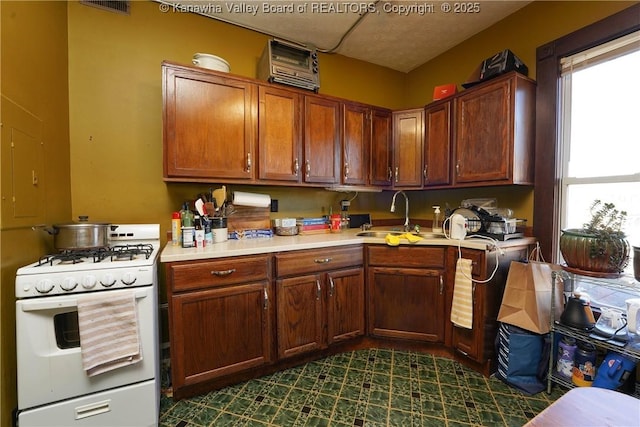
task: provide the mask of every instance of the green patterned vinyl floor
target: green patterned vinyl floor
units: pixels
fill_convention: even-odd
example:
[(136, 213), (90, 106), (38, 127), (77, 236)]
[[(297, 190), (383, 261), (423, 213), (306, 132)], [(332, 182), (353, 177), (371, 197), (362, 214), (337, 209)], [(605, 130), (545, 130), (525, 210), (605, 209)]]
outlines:
[(494, 378), (486, 378), (452, 360), (427, 354), (383, 349), (370, 349), (339, 354), (270, 375), (178, 402), (163, 395), (161, 403), (160, 427), (227, 426), (440, 426), (522, 426), (562, 394), (563, 390), (556, 386), (551, 396), (543, 391), (530, 398)]

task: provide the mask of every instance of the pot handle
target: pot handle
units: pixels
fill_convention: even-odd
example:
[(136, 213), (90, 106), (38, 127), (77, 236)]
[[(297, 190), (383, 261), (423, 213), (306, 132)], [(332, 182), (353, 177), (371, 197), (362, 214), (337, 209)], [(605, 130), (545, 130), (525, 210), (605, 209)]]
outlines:
[(46, 228), (48, 227), (44, 224), (38, 224), (40, 225), (35, 225), (30, 228), (35, 231), (41, 229), (51, 235), (55, 235), (58, 234), (58, 229), (54, 228)]

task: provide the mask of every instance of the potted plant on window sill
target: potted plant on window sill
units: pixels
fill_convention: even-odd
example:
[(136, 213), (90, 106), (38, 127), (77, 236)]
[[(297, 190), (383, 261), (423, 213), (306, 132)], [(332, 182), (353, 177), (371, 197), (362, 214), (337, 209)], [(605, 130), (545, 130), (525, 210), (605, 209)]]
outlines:
[(589, 222), (585, 223), (581, 229), (571, 229), (563, 230), (560, 239), (560, 250), (566, 263), (566, 269), (578, 274), (599, 277), (619, 277), (627, 266), (629, 262), (630, 246), (622, 229), (627, 216), (627, 212), (618, 210), (613, 203), (603, 203), (599, 200), (595, 200), (591, 206), (591, 218)]

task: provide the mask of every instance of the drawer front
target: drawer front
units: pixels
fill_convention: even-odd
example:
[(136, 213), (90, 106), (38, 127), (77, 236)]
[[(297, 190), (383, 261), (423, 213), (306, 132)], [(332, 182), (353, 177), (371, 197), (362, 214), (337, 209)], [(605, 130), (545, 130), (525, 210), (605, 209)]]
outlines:
[(367, 247), (368, 255), (368, 265), (397, 267), (434, 268), (444, 268), (446, 255), (446, 247), (421, 246), (402, 246), (391, 247), (380, 245), (371, 245)]
[(244, 283), (262, 280), (269, 278), (270, 258), (266, 256), (258, 256), (254, 257), (237, 257), (203, 261), (173, 263), (169, 265), (169, 275), (173, 292), (177, 292), (196, 289), (222, 286), (239, 283)]
[(281, 253), (276, 255), (276, 275), (280, 277), (324, 271), (347, 267), (358, 266), (363, 264), (363, 250), (361, 246), (351, 246), (347, 247), (306, 250)]

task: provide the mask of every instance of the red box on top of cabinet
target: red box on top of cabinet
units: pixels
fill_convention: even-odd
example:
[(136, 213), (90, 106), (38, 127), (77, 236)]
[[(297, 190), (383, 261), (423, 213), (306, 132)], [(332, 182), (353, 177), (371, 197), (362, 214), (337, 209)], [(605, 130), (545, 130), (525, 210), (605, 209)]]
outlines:
[(448, 97), (457, 93), (457, 86), (454, 84), (446, 84), (444, 85), (439, 85), (434, 88), (433, 100), (436, 101)]

